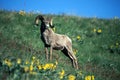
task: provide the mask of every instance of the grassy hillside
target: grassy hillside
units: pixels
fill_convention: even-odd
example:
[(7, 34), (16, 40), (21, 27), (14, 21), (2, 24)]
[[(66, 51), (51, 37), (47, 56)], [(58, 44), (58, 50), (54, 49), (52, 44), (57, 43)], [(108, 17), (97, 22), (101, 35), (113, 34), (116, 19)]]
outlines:
[(51, 61), (47, 62), (45, 58), (45, 53), (43, 44), (41, 40), (40, 39), (40, 34), (39, 27), (34, 26), (34, 20), (35, 18), (38, 14), (19, 12), (14, 12), (2, 11), (1, 9), (0, 14), (0, 79), (5, 80), (61, 80), (59, 79), (66, 80), (75, 80), (73, 79), (80, 80), (119, 80), (120, 78), (120, 19), (116, 18), (112, 19), (106, 19), (90, 18), (86, 18), (74, 16), (62, 15), (43, 15), (46, 17), (53, 17), (53, 22), (55, 25), (55, 31), (56, 33), (68, 35), (72, 40), (73, 44), (73, 50), (78, 60), (79, 66), (79, 70), (76, 70), (72, 67), (71, 62), (66, 56), (59, 51), (53, 51), (53, 55), (54, 59)]

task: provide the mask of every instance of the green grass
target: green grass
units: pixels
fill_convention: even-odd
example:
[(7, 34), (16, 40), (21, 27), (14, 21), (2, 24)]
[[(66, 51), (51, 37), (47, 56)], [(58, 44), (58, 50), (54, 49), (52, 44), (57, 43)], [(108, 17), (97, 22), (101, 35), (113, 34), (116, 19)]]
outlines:
[[(53, 23), (55, 24), (56, 32), (55, 30), (56, 33), (68, 35), (72, 40), (73, 44), (73, 50), (77, 50), (76, 55), (79, 65), (79, 70), (76, 70), (72, 67), (71, 62), (66, 56), (59, 51), (53, 51), (53, 55), (54, 59), (51, 61), (47, 62), (45, 58), (45, 56), (44, 47), (42, 42), (40, 39), (40, 34), (39, 27), (35, 27), (34, 25), (34, 21), (35, 17), (39, 14), (27, 13), (24, 15), (20, 15), (19, 12), (13, 12), (0, 10), (0, 79), (11, 80), (60, 80), (59, 75), (62, 69), (66, 72), (65, 73), (63, 77), (63, 80), (68, 80), (68, 76), (71, 74), (75, 76), (77, 80), (85, 80), (85, 77), (94, 75), (95, 80), (119, 80), (120, 78), (120, 25), (120, 19), (107, 19), (91, 18), (87, 18), (75, 16), (61, 15), (52, 15), (48, 14), (44, 16), (49, 17), (53, 17)], [(38, 59), (42, 65), (49, 63), (53, 63), (53, 64), (57, 61), (58, 61), (58, 65), (57, 65), (56, 69), (52, 70), (53, 69), (43, 70), (38, 70), (36, 65), (34, 61), (34, 68), (32, 72), (35, 72), (35, 74), (30, 72), (31, 71), (25, 72), (23, 68), (27, 66), (30, 67), (32, 60), (33, 55), (34, 57), (35, 56), (36, 60)], [(9, 59), (12, 64), (12, 66), (7, 66), (9, 65), (4, 63), (5, 59)], [(17, 59), (21, 59), (21, 63), (17, 65)], [(29, 65), (24, 64), (27, 61), (29, 61)], [(77, 39), (77, 37), (78, 36), (81, 38)]]

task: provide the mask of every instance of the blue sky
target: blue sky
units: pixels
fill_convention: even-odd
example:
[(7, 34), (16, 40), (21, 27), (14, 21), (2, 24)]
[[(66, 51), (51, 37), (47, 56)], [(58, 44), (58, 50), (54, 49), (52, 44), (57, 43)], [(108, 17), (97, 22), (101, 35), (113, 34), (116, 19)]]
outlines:
[(101, 18), (112, 18), (116, 16), (120, 18), (120, 0), (0, 0), (0, 9), (10, 10), (14, 10), (18, 11), (20, 10), (31, 11), (40, 12), (44, 14), (61, 14), (63, 13), (71, 15), (75, 15), (85, 17), (96, 17), (94, 16)]

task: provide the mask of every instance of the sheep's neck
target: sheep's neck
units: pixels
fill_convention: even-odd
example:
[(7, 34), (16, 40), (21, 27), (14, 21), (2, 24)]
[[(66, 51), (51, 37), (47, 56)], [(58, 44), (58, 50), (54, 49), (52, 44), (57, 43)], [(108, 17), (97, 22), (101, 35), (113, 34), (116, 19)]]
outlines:
[(46, 31), (50, 34), (54, 34), (53, 30), (49, 27), (49, 28), (46, 29), (45, 31)]

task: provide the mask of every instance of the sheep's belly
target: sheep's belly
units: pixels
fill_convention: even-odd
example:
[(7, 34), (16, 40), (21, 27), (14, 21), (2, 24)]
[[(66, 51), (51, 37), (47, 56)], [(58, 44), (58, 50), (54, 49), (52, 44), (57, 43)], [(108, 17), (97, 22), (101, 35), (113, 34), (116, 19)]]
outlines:
[(63, 50), (65, 48), (62, 46), (56, 46), (58, 47), (53, 47), (53, 49), (58, 50)]

